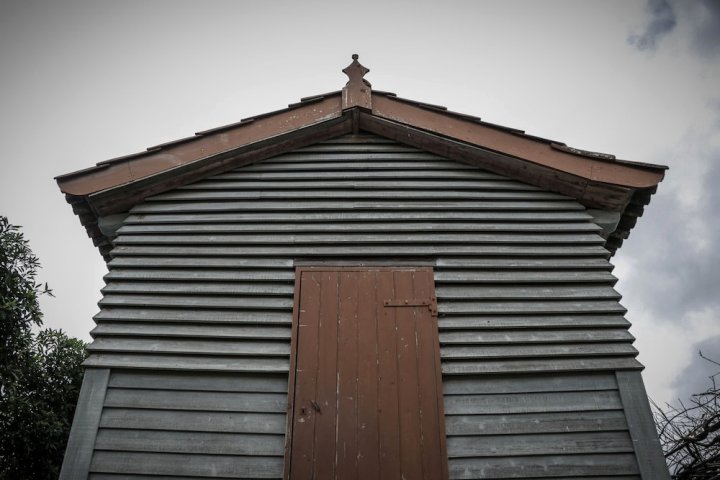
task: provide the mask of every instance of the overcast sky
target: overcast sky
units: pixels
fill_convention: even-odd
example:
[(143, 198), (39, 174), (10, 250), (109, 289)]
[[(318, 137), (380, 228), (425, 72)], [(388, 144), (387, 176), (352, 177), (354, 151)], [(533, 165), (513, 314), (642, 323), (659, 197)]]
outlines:
[(670, 165), (670, 171), (633, 232), (613, 260), (639, 354), (650, 395), (662, 403), (706, 388), (710, 372), (696, 352), (720, 358), (720, 222), (718, 218), (720, 175), (720, 2), (715, 0), (518, 1), (368, 2), (192, 1), (0, 0), (0, 212), (22, 228), (43, 265), (40, 278), (54, 288), (55, 298), (42, 299), (46, 325), (88, 340), (106, 267), (55, 184), (52, 177), (250, 116), (280, 108), (301, 98), (342, 88), (347, 78), (340, 72), (357, 52), (375, 88), (477, 116), (584, 149), (612, 153), (623, 159)]

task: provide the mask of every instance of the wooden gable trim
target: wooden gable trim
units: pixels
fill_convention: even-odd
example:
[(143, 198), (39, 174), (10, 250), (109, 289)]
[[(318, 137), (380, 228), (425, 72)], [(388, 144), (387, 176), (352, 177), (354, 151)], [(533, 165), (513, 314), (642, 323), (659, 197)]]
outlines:
[(231, 155), (238, 149), (244, 147), (252, 149), (260, 142), (272, 139), (335, 119), (342, 116), (341, 99), (340, 94), (335, 94), (317, 101), (310, 101), (268, 116), (260, 116), (230, 127), (201, 133), (184, 141), (170, 143), (151, 148), (145, 153), (99, 163), (96, 167), (56, 177), (61, 190), (68, 195), (83, 196), (149, 178), (175, 169), (182, 166), (203, 166), (202, 161)]
[(598, 182), (633, 188), (645, 188), (657, 185), (663, 179), (664, 171), (656, 168), (638, 168), (608, 160), (596, 159), (569, 153), (552, 148), (551, 142), (543, 142), (526, 135), (515, 133), (454, 117), (443, 112), (425, 109), (382, 95), (376, 95), (373, 99), (372, 112), (374, 116), (395, 121), (419, 129), (443, 135), (453, 139), (507, 155), (535, 165), (539, 165), (593, 182)]

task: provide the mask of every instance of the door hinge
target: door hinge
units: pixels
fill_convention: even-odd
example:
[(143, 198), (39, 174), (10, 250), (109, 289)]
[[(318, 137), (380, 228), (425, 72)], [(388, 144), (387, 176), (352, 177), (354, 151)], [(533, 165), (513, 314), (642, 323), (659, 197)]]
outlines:
[(433, 296), (428, 299), (388, 299), (384, 301), (384, 306), (389, 307), (419, 307), (426, 306), (429, 310), (432, 316), (437, 317), (438, 313), (437, 302), (436, 297)]

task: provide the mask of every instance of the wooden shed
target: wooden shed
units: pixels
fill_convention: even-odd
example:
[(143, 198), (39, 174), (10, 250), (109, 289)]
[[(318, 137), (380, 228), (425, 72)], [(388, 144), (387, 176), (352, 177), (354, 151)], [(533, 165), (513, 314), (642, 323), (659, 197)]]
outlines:
[(619, 160), (611, 155), (590, 152), (373, 89), (363, 77), (367, 72), (354, 55), (343, 90), (304, 99), (288, 107), (56, 178), (60, 187), (109, 267), (61, 479), (128, 480), (187, 479), (502, 479), (517, 478), (619, 480), (668, 478), (636, 358), (609, 258), (629, 233), (663, 177), (665, 167)]

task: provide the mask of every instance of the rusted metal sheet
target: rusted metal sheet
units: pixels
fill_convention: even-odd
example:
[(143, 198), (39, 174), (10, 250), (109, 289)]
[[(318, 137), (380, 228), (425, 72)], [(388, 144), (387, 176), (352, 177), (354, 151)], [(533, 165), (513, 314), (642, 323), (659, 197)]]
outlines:
[(323, 268), (301, 267), (297, 271), (295, 320), (290, 387), (285, 479), (292, 479), (444, 479), (448, 479), (437, 323), (429, 307), (435, 302), (432, 268)]

